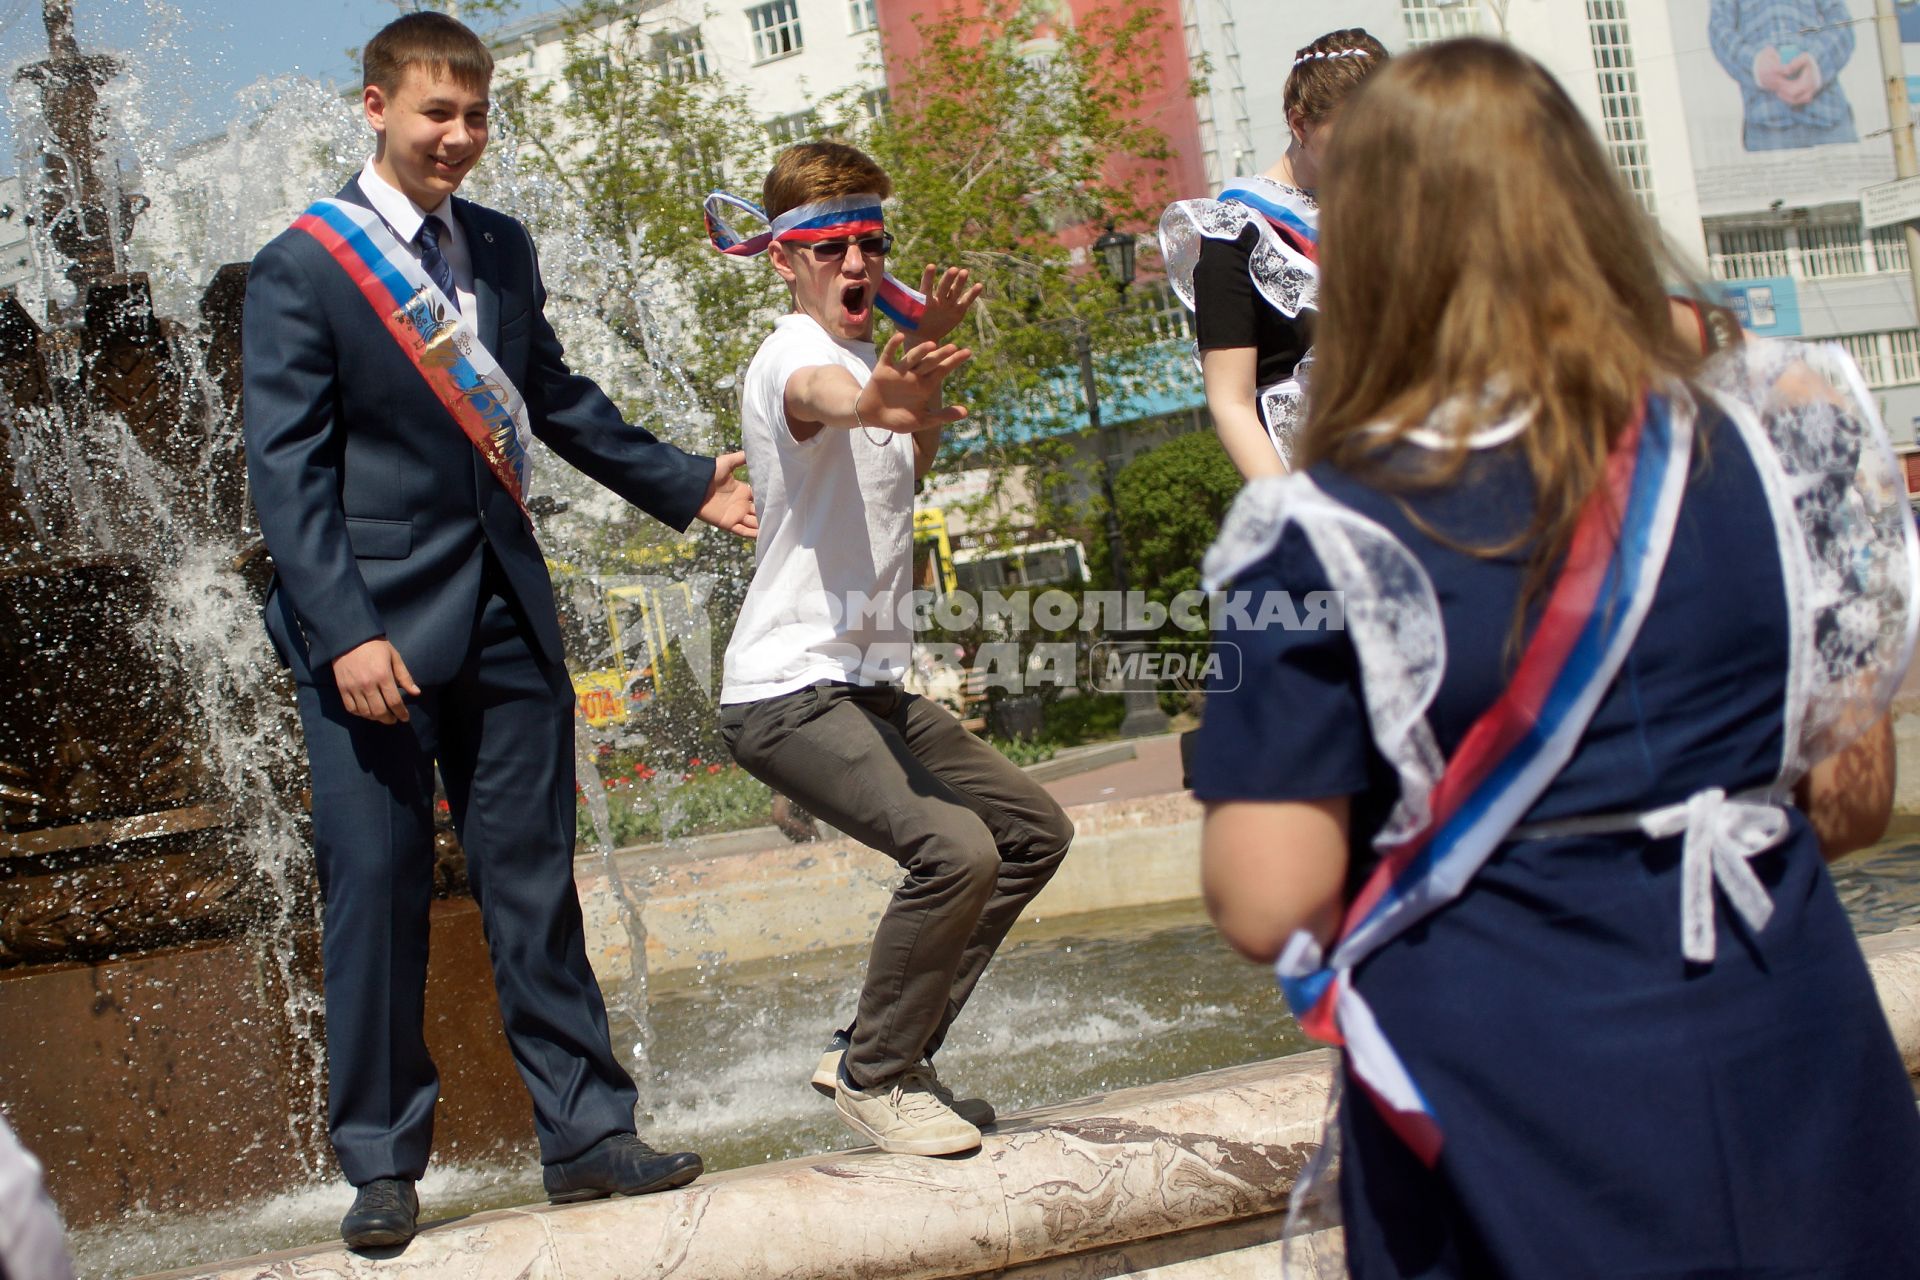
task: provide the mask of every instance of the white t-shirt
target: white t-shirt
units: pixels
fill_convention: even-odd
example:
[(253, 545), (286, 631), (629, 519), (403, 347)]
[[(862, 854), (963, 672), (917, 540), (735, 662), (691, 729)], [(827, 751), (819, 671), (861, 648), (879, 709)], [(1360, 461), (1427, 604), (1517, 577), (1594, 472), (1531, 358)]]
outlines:
[(782, 316), (747, 368), (742, 395), (743, 440), (760, 524), (754, 574), (726, 651), (721, 702), (725, 706), (773, 697), (825, 680), (867, 685), (900, 682), (911, 659), (910, 577), (915, 452), (910, 434), (824, 427), (806, 441), (795, 441), (786, 418), (783, 396), (790, 377), (803, 368), (840, 365), (864, 387), (877, 358), (874, 343), (837, 340), (804, 313)]

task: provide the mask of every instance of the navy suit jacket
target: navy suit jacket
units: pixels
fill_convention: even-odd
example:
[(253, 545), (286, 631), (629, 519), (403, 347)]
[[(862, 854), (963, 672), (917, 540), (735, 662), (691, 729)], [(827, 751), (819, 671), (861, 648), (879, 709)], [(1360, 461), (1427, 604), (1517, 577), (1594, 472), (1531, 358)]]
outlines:
[[(245, 437), (252, 495), (276, 572), (265, 605), (267, 627), (281, 658), (305, 681), (358, 644), (385, 635), (422, 686), (450, 680), (467, 656), (475, 624), (486, 547), (491, 547), (529, 621), (537, 649), (552, 662), (563, 661), (563, 645), (545, 561), (525, 517), (341, 267), (313, 236), (290, 228), (264, 247), (251, 265), (243, 323)], [(713, 478), (713, 460), (693, 456), (626, 422), (593, 381), (571, 372), (544, 312), (545, 294), (532, 241), (519, 221), (457, 198), (453, 201), (472, 259), (477, 335), (526, 399), (534, 433), (559, 456), (677, 531), (690, 525)], [(342, 200), (366, 206), (356, 178), (339, 193)]]

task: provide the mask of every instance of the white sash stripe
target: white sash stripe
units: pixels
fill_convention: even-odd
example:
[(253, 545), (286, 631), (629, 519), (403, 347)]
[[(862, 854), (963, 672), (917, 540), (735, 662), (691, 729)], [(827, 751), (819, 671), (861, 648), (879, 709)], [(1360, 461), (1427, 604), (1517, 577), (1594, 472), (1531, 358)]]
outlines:
[(533, 435), (525, 399), (478, 337), (473, 317), (462, 312), (444, 293), (381, 218), (373, 210), (334, 197), (318, 201), (354, 223), (369, 239), (375, 251), (414, 288), (414, 298), (424, 297), (445, 318), (457, 317), (457, 328), (451, 338), (453, 347), (479, 377), (483, 386), (495, 393), (510, 415), (520, 450), (521, 503), (530, 496), (533, 465)]

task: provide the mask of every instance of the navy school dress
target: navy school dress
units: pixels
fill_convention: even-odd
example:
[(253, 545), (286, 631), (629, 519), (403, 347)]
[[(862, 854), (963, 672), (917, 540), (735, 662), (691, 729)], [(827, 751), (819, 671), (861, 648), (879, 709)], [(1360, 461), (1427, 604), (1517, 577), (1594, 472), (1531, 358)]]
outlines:
[[(1427, 1170), (1348, 1080), (1340, 1186), (1350, 1271), (1355, 1280), (1389, 1277), (1907, 1280), (1920, 1277), (1920, 1113), (1862, 957), (1803, 814), (1792, 809), (1789, 837), (1750, 863), (1771, 893), (1775, 914), (1756, 936), (1716, 892), (1717, 959), (1695, 966), (1681, 955), (1680, 840), (1618, 834), (1508, 841), (1459, 898), (1362, 961), (1353, 981), (1433, 1110), (1446, 1139), (1437, 1167)], [(1759, 478), (1733, 424), (1706, 410), (1670, 555), (1643, 629), (1569, 763), (1526, 816), (1528, 822), (1658, 808), (1715, 785), (1730, 793), (1771, 784), (1780, 767), (1789, 626), (1776, 541)], [(1243, 651), (1241, 685), (1211, 691), (1192, 773), (1202, 801), (1353, 798), (1352, 890), (1372, 864), (1370, 841), (1397, 798), (1396, 777), (1372, 745), (1354, 650), (1343, 631), (1222, 632)], [(1424, 534), (1401, 503), (1456, 540), (1489, 544), (1523, 527), (1533, 504), (1530, 477), (1517, 448), (1477, 452), (1462, 483), (1444, 492), (1390, 497), (1323, 465), (1309, 473), (1324, 491), (1397, 535), (1431, 576), (1443, 617), (1448, 666), (1427, 718), (1446, 754), (1501, 692), (1521, 647), (1509, 634), (1526, 569), (1521, 558), (1479, 559)], [(1303, 593), (1331, 585), (1297, 525), (1232, 588)]]

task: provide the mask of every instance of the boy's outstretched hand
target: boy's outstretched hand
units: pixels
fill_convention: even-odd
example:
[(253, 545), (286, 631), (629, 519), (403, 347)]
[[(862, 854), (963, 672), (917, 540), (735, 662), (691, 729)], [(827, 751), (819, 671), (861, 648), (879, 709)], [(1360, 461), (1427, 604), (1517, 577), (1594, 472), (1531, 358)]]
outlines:
[(983, 291), (984, 285), (968, 285), (970, 274), (966, 268), (948, 267), (943, 274), (935, 264), (928, 264), (924, 269), (919, 291), (928, 299), (919, 327), (914, 333), (915, 340), (938, 343), (945, 339), (959, 324)]
[(947, 376), (971, 358), (971, 350), (927, 341), (907, 349), (903, 335), (896, 333), (886, 342), (871, 377), (854, 402), (858, 421), (866, 427), (911, 434), (967, 417), (965, 406), (939, 406), (939, 392)]

